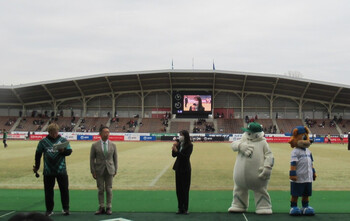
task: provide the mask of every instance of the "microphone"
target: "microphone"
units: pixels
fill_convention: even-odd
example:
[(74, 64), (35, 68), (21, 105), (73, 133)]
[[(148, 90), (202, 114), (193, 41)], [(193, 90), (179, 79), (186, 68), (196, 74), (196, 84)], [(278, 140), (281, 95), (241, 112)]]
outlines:
[[(39, 178), (41, 176), (36, 172), (38, 171), (33, 171), (35, 175), (36, 178)], [(35, 165), (33, 165), (33, 170), (35, 167)]]

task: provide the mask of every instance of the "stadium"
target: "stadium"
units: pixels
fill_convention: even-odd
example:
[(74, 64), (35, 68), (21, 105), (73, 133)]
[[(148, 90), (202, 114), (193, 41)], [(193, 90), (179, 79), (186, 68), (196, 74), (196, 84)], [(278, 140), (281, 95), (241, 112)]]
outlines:
[[(35, 178), (31, 171), (37, 141), (46, 136), (49, 123), (56, 122), (60, 127), (60, 134), (71, 141), (73, 150), (72, 158), (68, 162), (73, 215), (69, 217), (54, 216), (53, 220), (79, 220), (82, 216), (89, 220), (102, 220), (86, 215), (95, 209), (95, 185), (88, 168), (88, 154), (92, 141), (100, 139), (98, 132), (102, 125), (110, 128), (112, 138), (125, 161), (121, 163), (115, 187), (116, 216), (134, 220), (152, 220), (175, 219), (173, 213), (176, 199), (171, 168), (173, 161), (170, 155), (171, 142), (181, 129), (188, 130), (198, 149), (192, 159), (194, 168), (190, 206), (193, 213), (182, 220), (272, 220), (288, 220), (289, 194), (288, 166), (291, 148), (287, 144), (294, 126), (304, 125), (310, 129), (314, 142), (312, 148), (316, 165), (323, 169), (318, 173), (320, 181), (315, 181), (315, 195), (310, 201), (316, 203), (315, 207), (324, 217), (340, 219), (348, 216), (348, 200), (350, 187), (348, 183), (349, 169), (347, 144), (350, 127), (350, 86), (282, 75), (216, 70), (160, 70), (109, 73), (11, 86), (0, 86), (0, 129), (8, 131), (8, 148), (1, 150), (1, 167), (0, 190), (2, 196), (0, 218), (7, 218), (17, 211), (44, 211), (42, 180)], [(261, 124), (276, 159), (276, 164), (270, 184), (274, 215), (267, 217), (256, 216), (252, 207), (247, 214), (227, 214), (227, 209), (232, 199), (232, 170), (236, 154), (231, 151), (229, 143), (241, 137), (241, 128), (254, 121)], [(194, 100), (199, 98), (204, 106), (200, 109)], [(152, 207), (146, 199), (154, 201), (157, 206)], [(57, 208), (59, 212), (59, 198), (55, 198)]]

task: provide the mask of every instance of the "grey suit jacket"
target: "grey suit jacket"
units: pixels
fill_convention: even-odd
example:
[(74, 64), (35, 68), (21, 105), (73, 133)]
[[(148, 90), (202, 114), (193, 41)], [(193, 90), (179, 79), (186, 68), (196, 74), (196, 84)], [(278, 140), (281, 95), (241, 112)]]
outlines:
[(115, 144), (110, 141), (108, 141), (108, 153), (106, 157), (104, 153), (101, 146), (101, 140), (98, 141), (92, 144), (90, 154), (90, 169), (92, 174), (103, 174), (106, 168), (107, 168), (108, 173), (111, 175), (115, 175), (117, 172), (118, 167), (117, 154), (117, 149)]

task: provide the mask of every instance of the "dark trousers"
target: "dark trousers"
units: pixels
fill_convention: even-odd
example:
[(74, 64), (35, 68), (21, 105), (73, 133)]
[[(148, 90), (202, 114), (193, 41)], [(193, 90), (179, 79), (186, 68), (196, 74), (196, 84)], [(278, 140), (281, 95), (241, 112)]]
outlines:
[(46, 210), (49, 211), (53, 211), (54, 205), (54, 191), (55, 181), (57, 178), (57, 181), (60, 191), (62, 207), (65, 210), (69, 210), (69, 192), (68, 185), (69, 187), (68, 179), (68, 175), (58, 175), (56, 176), (44, 176), (44, 180), (45, 198)]
[(178, 207), (179, 211), (188, 211), (189, 198), (189, 194), (191, 179), (191, 171), (181, 172), (177, 172), (176, 170), (175, 174), (176, 182), (176, 191), (178, 202)]

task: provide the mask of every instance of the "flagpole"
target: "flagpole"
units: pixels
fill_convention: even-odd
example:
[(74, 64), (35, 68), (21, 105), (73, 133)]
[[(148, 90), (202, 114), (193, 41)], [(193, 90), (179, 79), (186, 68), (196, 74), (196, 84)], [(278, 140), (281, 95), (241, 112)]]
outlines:
[(194, 70), (194, 56), (192, 59), (192, 70)]

